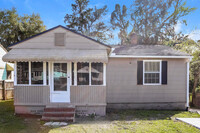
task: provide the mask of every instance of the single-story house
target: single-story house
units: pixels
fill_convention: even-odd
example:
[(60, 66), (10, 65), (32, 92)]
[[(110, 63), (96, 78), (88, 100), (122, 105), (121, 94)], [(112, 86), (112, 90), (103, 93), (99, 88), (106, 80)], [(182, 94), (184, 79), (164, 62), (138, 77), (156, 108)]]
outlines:
[(7, 51), (0, 43), (0, 80), (5, 80), (14, 81), (14, 65), (12, 63), (4, 62), (2, 59), (2, 58), (7, 52)]
[[(167, 46), (161, 45), (138, 45), (136, 40), (132, 40), (133, 44), (125, 46), (109, 46), (62, 26), (57, 26), (34, 36), (14, 44), (10, 45), (11, 50), (3, 57), (3, 61), (14, 62), (14, 80), (14, 84), (15, 92), (14, 97), (15, 113), (20, 114), (43, 114), (43, 111), (53, 111), (63, 110), (68, 107), (73, 107), (77, 113), (84, 113), (89, 114), (94, 113), (98, 115), (106, 115), (106, 109), (156, 109), (185, 110), (189, 105), (189, 63), (192, 57), (185, 53), (173, 49)], [(56, 116), (58, 115), (51, 115), (51, 117)]]

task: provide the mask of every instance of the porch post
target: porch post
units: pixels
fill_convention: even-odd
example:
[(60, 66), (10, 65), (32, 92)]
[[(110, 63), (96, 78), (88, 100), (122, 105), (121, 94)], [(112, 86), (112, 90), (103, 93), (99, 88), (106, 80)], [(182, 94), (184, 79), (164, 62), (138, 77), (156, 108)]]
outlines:
[(77, 86), (77, 62), (74, 62), (74, 85)]
[(103, 85), (106, 86), (106, 63), (103, 63)]
[(48, 62), (48, 84), (50, 87), (51, 83), (51, 62)]
[(47, 83), (46, 80), (47, 82), (46, 77), (46, 62), (43, 62), (43, 85), (47, 85)]
[(14, 65), (14, 85), (17, 85), (17, 62), (15, 60)]
[(28, 62), (29, 66), (29, 85), (31, 85), (31, 62), (30, 61)]
[(89, 84), (91, 87), (91, 62), (89, 62)]

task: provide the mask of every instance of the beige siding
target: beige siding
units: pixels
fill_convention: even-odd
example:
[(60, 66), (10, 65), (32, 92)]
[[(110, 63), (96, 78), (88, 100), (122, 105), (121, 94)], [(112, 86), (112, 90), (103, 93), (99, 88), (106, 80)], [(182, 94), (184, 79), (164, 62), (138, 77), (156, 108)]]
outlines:
[(71, 86), (70, 91), (70, 95), (71, 103), (77, 105), (106, 105), (106, 87), (104, 86)]
[(186, 78), (187, 68), (186, 59), (161, 59), (167, 61), (168, 61), (168, 84), (166, 85), (137, 85), (137, 60), (140, 60), (138, 59), (124, 59), (110, 58), (107, 67), (107, 103), (160, 103), (175, 102), (186, 103)]
[[(31, 39), (23, 42), (19, 44), (12, 47), (13, 48), (56, 48), (79, 49), (97, 49), (95, 50), (102, 49), (108, 49), (108, 47), (102, 45), (96, 42), (81, 36), (74, 33), (70, 31), (68, 31), (62, 28), (58, 28), (51, 31), (45, 33), (41, 35)], [(55, 46), (55, 33), (65, 33), (65, 46)]]
[(14, 86), (14, 99), (15, 99), (14, 101), (15, 105), (47, 105), (45, 104), (49, 103), (50, 95), (50, 90), (49, 86)]

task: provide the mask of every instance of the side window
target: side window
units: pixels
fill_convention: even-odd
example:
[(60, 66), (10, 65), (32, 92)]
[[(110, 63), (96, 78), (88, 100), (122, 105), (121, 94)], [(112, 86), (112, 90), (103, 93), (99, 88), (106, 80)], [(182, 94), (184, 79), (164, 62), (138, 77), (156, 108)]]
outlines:
[(161, 84), (160, 81), (161, 69), (161, 65), (160, 61), (144, 61), (144, 84)]

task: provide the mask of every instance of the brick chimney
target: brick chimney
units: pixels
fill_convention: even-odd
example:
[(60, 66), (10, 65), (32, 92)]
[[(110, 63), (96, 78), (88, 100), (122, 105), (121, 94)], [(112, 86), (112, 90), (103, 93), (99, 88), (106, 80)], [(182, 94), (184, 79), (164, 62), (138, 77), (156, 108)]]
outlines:
[(131, 45), (135, 45), (138, 44), (138, 37), (136, 33), (132, 33), (130, 36), (131, 41), (130, 39)]

